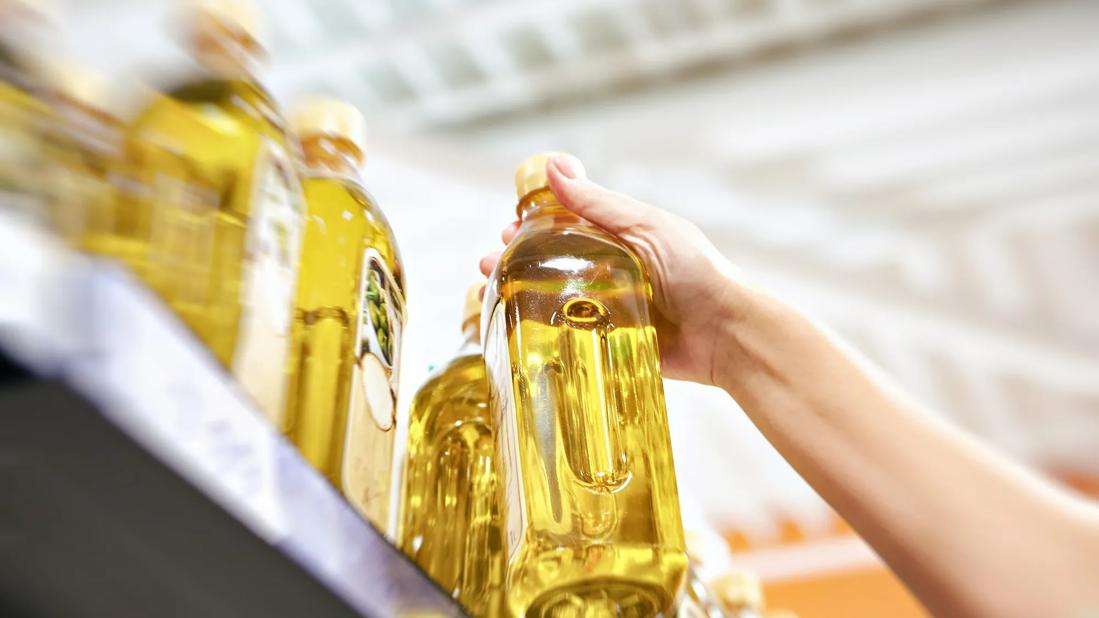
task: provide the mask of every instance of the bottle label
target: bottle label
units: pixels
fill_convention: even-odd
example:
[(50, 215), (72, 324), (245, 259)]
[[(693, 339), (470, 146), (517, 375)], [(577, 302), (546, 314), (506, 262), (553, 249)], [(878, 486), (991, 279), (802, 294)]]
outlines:
[(266, 140), (260, 147), (257, 155), (251, 206), (241, 274), (241, 314), (232, 370), (242, 387), (254, 398), (273, 424), (280, 426), (283, 415), (285, 392), (285, 375), (293, 310), (293, 300), (304, 228), (304, 203), (296, 174), (285, 149)]
[(387, 516), (391, 464), (393, 431), (395, 427), (401, 341), (405, 316), (403, 292), (393, 276), (390, 267), (377, 250), (369, 248), (364, 251), (359, 289), (358, 334), (355, 344), (355, 365), (353, 371), (342, 475), (345, 492), (359, 508), (377, 523)]
[(506, 512), (506, 542), (508, 561), (512, 560), (521, 548), (526, 526), (526, 508), (522, 483), (522, 468), (519, 453), (519, 440), (516, 413), (515, 392), (504, 310), (504, 304), (500, 301), (494, 309), (488, 324), (485, 351), (485, 361), (490, 380), (490, 404), (498, 430), (497, 439), (500, 466), (496, 469), (504, 490), (505, 500), (502, 506)]

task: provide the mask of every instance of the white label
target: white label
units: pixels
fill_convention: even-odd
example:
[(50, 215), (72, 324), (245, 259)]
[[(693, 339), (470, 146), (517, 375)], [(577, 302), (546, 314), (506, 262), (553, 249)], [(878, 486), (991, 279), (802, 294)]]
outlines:
[(364, 251), (359, 291), (358, 327), (348, 415), (342, 475), (345, 492), (357, 507), (376, 523), (383, 522), (388, 508), (393, 432), (396, 422), (396, 406), (399, 362), (404, 318), (404, 295), (384, 258), (372, 247)]
[(382, 383), (367, 378), (382, 377), (379, 372), (384, 373), (386, 396), (395, 399), (397, 393), (402, 331), (404, 322), (404, 305), (403, 292), (395, 280), (388, 265), (379, 252), (369, 247), (364, 253), (360, 285), (360, 295), (358, 337), (356, 353), (356, 368), (364, 374), (363, 387), (367, 389), (362, 395), (372, 405), (371, 410), (375, 421), (381, 429), (387, 430), (393, 427), (395, 420), (383, 407), (375, 407), (372, 403), (383, 398)]
[(243, 387), (257, 402), (274, 425), (280, 426), (283, 414), (285, 391), (285, 376), (295, 289), (304, 225), (304, 206), (299, 184), (286, 152), (274, 143), (266, 142), (260, 147), (253, 178), (254, 186), (241, 277), (241, 315), (232, 372)]

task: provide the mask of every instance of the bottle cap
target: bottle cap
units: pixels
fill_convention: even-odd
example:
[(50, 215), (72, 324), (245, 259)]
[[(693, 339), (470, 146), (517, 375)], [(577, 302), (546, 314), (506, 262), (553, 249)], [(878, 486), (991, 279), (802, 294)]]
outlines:
[(189, 4), (188, 8), (192, 23), (200, 24), (205, 20), (209, 20), (223, 27), (249, 37), (262, 48), (265, 36), (263, 18), (256, 3), (252, 0), (188, 0)]
[(714, 578), (711, 583), (711, 587), (722, 605), (731, 610), (747, 609), (760, 610), (763, 606), (763, 595), (759, 578), (755, 574), (742, 571), (730, 571)]
[(517, 168), (515, 174), (515, 184), (517, 197), (522, 198), (533, 191), (545, 188), (549, 186), (546, 170), (547, 161), (551, 158), (557, 156), (568, 157), (572, 159), (575, 167), (582, 169), (582, 164), (575, 156), (565, 153), (552, 151), (537, 154), (525, 159)]
[(468, 289), (465, 298), (462, 317), (462, 321), (463, 329), (470, 320), (479, 319), (482, 307), (482, 302), (480, 296), (480, 291), (484, 285), (484, 281), (471, 285)]
[(301, 138), (313, 134), (327, 135), (344, 138), (350, 141), (361, 151), (365, 152), (366, 142), (366, 124), (364, 116), (355, 106), (342, 100), (326, 97), (309, 97), (296, 104), (290, 116), (292, 129)]

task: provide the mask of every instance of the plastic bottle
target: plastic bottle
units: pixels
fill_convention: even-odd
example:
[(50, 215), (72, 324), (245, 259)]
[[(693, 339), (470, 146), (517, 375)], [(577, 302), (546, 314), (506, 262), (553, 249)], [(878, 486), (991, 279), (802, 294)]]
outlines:
[(759, 579), (756, 575), (743, 571), (734, 570), (715, 577), (710, 583), (711, 588), (715, 593), (725, 611), (725, 615), (731, 618), (759, 618), (764, 606), (762, 587)]
[[(194, 265), (203, 278), (201, 304), (181, 314), (275, 425), (282, 426), (292, 309), (304, 217), (303, 200), (292, 158), (295, 150), (276, 104), (254, 75), (265, 54), (257, 36), (259, 18), (255, 6), (243, 0), (200, 0), (189, 3), (186, 21), (198, 69), (146, 106), (133, 123), (130, 137), (131, 155), (141, 167), (149, 191), (150, 223), (155, 244), (160, 227), (172, 228), (189, 219), (199, 228), (183, 238), (211, 239), (209, 263)], [(188, 212), (158, 187), (159, 178), (166, 177), (173, 186), (184, 180), (180, 195), (186, 195), (190, 175), (216, 195), (217, 205), (211, 212)], [(157, 246), (150, 250), (164, 256), (191, 251), (187, 247)], [(174, 307), (186, 304), (177, 297), (178, 291), (164, 285), (163, 292)], [(164, 162), (170, 171), (162, 175)]]
[(306, 458), (349, 498), (353, 505), (380, 529), (386, 530), (389, 511), (398, 370), (404, 315), (404, 285), (399, 251), (386, 217), (363, 186), (361, 171), (365, 161), (365, 120), (355, 107), (338, 100), (316, 98), (301, 103), (291, 115), (293, 127), (302, 144), (302, 181), (308, 211), (295, 304), (286, 423), (287, 434)]
[(481, 283), (468, 289), (461, 329), (466, 339), (454, 358), (430, 377), (417, 393), (411, 405), (400, 522), (399, 546), (474, 616), (497, 616), (501, 609), (504, 561), (502, 528), (493, 460), (495, 433), (489, 407), (489, 391), (480, 345), (480, 293)]
[(515, 616), (647, 616), (671, 613), (687, 567), (651, 304), (651, 287), (643, 264), (630, 250), (607, 233), (564, 208), (548, 188), (545, 153), (526, 160), (515, 173), (521, 227), (488, 280), (484, 306), (485, 358), (490, 377), (493, 412), (499, 423), (498, 470), (505, 497), (508, 609)]

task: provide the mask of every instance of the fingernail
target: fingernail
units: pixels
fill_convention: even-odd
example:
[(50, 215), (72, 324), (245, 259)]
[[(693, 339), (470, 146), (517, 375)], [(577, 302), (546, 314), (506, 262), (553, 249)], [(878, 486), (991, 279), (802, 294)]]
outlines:
[(570, 155), (556, 155), (551, 158), (551, 161), (564, 176), (569, 179), (574, 179), (586, 177), (586, 172), (581, 162), (576, 158)]

